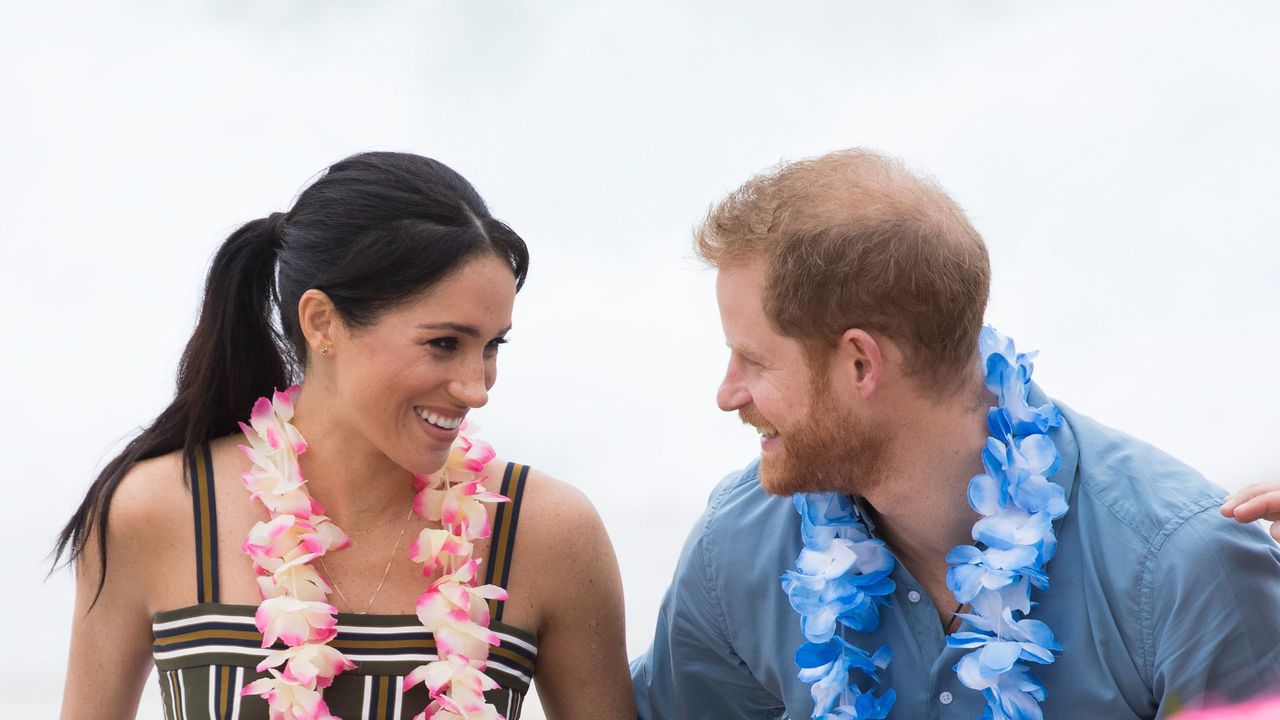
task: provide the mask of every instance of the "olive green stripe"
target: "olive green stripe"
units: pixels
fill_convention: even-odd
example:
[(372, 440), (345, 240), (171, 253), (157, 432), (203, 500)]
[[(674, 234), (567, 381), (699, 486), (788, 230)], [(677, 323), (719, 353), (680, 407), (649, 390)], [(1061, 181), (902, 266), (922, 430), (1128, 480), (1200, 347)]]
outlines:
[(229, 714), (231, 685), (230, 679), (231, 667), (222, 665), (218, 680), (217, 711), (220, 720), (226, 720)]
[[(251, 623), (258, 608), (254, 605), (208, 602), (190, 606), (157, 612), (153, 614), (152, 621), (154, 625), (178, 620), (187, 620), (207, 615), (225, 615), (243, 618), (246, 622)], [(350, 613), (338, 613), (337, 618), (340, 625), (356, 628), (365, 627), (375, 628), (402, 627), (409, 631), (422, 628), (421, 623), (415, 614), (381, 615), (362, 615)], [(529, 631), (496, 619), (489, 624), (492, 630), (515, 637), (536, 647), (537, 636)]]
[[(498, 506), (497, 526), (491, 537), (490, 567), (486, 569), (486, 582), (503, 585), (514, 539), (510, 534), (517, 514), (520, 494), (519, 489), (527, 472), (527, 467), (516, 463), (508, 463), (500, 492), (511, 501)], [(502, 616), (503, 602), (495, 600), (488, 601), (491, 617), (498, 618)]]
[(173, 706), (177, 714), (176, 720), (182, 720), (185, 716), (184, 700), (181, 690), (181, 685), (177, 671), (168, 674), (171, 687), (171, 693), (173, 697)]
[[(157, 676), (161, 689), (164, 717), (168, 720), (184, 720), (188, 718), (209, 718), (210, 691), (219, 692), (215, 714), (220, 718), (230, 717), (238, 691), (235, 668), (221, 667), (222, 663), (206, 663), (201, 666), (160, 672)], [(366, 663), (358, 670), (340, 674), (325, 692), (325, 699), (336, 717), (362, 717), (363, 689), (370, 663)], [(499, 682), (501, 687), (485, 693), (486, 700), (502, 711), (510, 704), (512, 711), (507, 719), (516, 720), (529, 687), (505, 674), (489, 671), (489, 675)], [(384, 718), (394, 715), (396, 689), (411, 668), (374, 674), (378, 698), (369, 709), (371, 717)], [(401, 717), (409, 718), (424, 710), (430, 699), (425, 687), (420, 684), (403, 693)], [(264, 718), (268, 715), (267, 703), (257, 695), (241, 697), (240, 718)], [(245, 667), (241, 686), (267, 675)], [(209, 688), (210, 664), (216, 665), (219, 689)]]
[(208, 481), (208, 470), (203, 447), (197, 450), (194, 459), (196, 473), (195, 482), (199, 500), (200, 546), (197, 550), (200, 554), (201, 564), (201, 575), (199, 579), (198, 597), (201, 603), (216, 600), (213, 596), (213, 561), (212, 556), (216, 549), (216, 538), (212, 537), (210, 502), (210, 489)]
[(386, 676), (379, 677), (378, 698), (378, 703), (376, 713), (378, 718), (382, 719), (387, 717), (387, 697), (389, 693), (390, 685), (390, 678)]

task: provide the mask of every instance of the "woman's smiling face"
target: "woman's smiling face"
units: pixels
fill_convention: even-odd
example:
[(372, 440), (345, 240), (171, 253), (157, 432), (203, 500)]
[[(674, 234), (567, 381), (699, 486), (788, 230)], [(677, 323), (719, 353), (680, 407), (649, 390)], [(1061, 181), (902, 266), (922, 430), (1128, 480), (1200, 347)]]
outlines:
[(420, 475), (437, 471), (443, 465), (463, 419), (469, 410), (483, 406), (496, 379), (498, 348), (510, 328), (516, 285), (510, 266), (495, 255), (484, 253), (464, 263), (458, 269), (409, 300), (383, 312), (373, 325), (355, 328), (340, 326), (335, 330), (333, 356), (322, 358), (313, 354), (311, 362), (330, 362), (332, 401), (344, 416), (340, 422), (398, 465)]

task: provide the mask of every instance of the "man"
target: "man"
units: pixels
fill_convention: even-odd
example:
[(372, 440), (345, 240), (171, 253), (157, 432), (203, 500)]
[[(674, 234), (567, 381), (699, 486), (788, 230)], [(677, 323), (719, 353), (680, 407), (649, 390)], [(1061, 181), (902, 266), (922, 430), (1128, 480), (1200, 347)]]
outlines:
[(980, 718), (1160, 718), (1208, 698), (1231, 701), (1275, 688), (1280, 667), (1280, 551), (1257, 526), (1234, 523), (1217, 512), (1224, 494), (1192, 470), (1158, 450), (1049, 400), (1030, 380), (1031, 363), (1004, 338), (981, 327), (990, 284), (986, 246), (958, 207), (938, 188), (885, 157), (855, 149), (788, 165), (752, 179), (713, 209), (695, 240), (699, 255), (717, 269), (717, 296), (731, 360), (716, 400), (761, 433), (761, 459), (721, 482), (689, 538), (662, 607), (652, 648), (631, 668), (641, 718)]

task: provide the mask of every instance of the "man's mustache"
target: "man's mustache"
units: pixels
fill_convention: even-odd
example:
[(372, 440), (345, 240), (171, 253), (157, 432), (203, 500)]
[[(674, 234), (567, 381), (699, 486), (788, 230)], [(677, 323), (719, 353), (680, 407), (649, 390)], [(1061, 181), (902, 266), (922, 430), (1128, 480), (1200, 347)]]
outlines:
[(748, 405), (739, 409), (738, 413), (742, 422), (752, 426), (759, 430), (766, 430), (770, 432), (776, 432), (776, 428), (756, 409), (754, 405)]

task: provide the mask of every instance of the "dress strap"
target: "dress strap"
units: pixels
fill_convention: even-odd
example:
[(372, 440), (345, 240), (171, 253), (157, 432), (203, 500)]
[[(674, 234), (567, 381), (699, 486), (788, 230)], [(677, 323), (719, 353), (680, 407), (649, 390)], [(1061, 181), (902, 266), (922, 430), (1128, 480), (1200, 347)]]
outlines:
[(212, 457), (208, 443), (197, 446), (189, 461), (189, 474), (193, 509), (195, 532), (197, 604), (219, 602), (217, 528)]
[[(495, 584), (505, 589), (508, 583), (522, 498), (529, 467), (515, 463), (508, 463), (504, 472), (500, 493), (509, 498), (510, 502), (499, 503), (496, 507), (494, 525), (485, 573), (485, 584)], [(501, 621), (504, 605), (502, 601), (489, 600), (491, 619), (495, 621)]]

